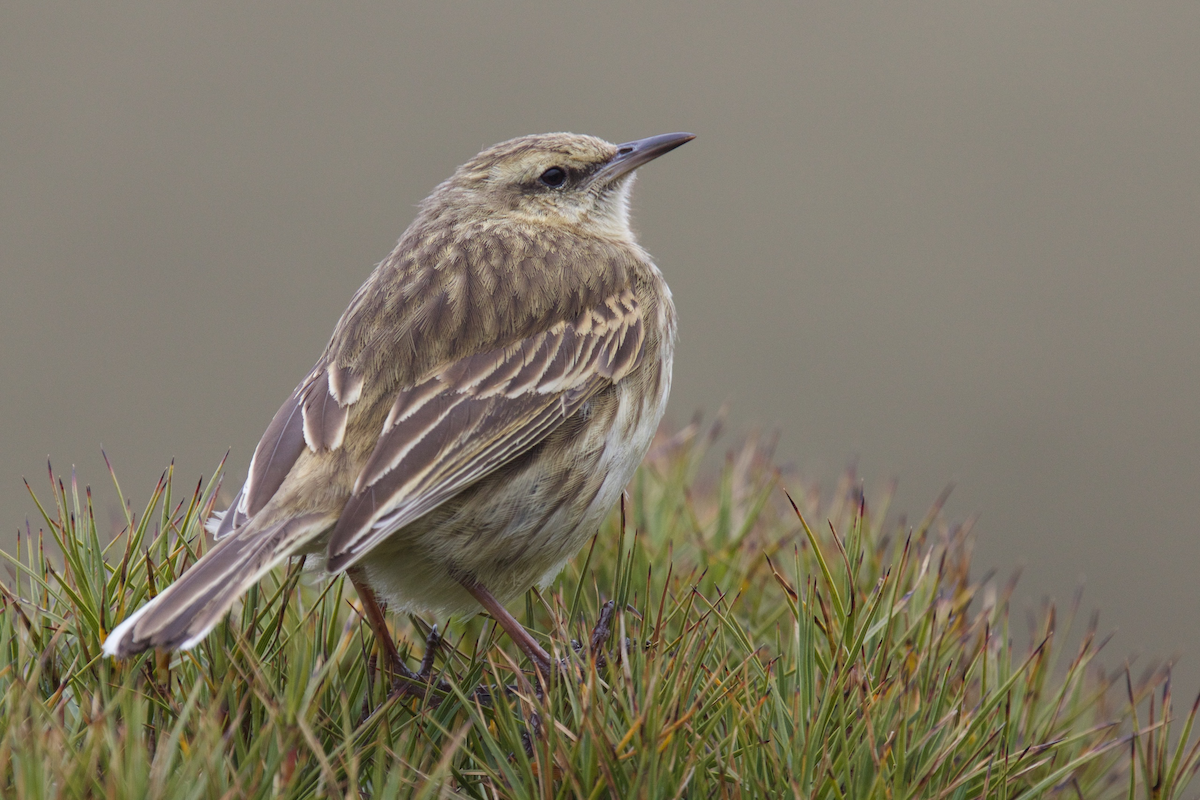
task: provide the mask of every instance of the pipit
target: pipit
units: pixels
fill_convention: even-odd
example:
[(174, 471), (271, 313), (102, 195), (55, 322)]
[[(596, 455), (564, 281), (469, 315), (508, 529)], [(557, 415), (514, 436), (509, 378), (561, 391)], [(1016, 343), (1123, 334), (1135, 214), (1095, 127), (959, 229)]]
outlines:
[(327, 573), (347, 572), (360, 596), (368, 620), (388, 655), (402, 666), (375, 593), (399, 611), (449, 614), (486, 609), (545, 676), (552, 667), (550, 656), (503, 606), (535, 585), (546, 585), (594, 532), (616, 502), (651, 443), (669, 394), (676, 319), (669, 288), (629, 227), (629, 197), (635, 169), (695, 137), (678, 132), (616, 145), (590, 136), (556, 133), (517, 138), (483, 150), (432, 192), (395, 248), (357, 291), (315, 366), (274, 416), (254, 453), (246, 482), (227, 510), (208, 520), (218, 543), (168, 588), (121, 623), (105, 640), (104, 653), (121, 658), (149, 648), (187, 649), (201, 641), (246, 590), (289, 556), (322, 554)]

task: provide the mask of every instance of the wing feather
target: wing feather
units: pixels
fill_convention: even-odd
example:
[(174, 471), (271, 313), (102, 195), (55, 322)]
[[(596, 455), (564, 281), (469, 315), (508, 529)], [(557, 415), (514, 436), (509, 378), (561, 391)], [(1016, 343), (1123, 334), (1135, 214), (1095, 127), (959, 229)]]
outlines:
[(339, 393), (335, 385), (330, 381), (331, 369), (324, 369), (304, 387), (302, 409), (304, 438), (310, 450), (317, 452), (324, 450), (335, 450), (341, 446), (346, 427), (349, 409), (338, 400)]
[(512, 345), (464, 358), (398, 394), (374, 450), (364, 468), (330, 538), (327, 567), (332, 573), (349, 567), (386, 536), (433, 509), (479, 479), (532, 448), (579, 409), (595, 393), (621, 379), (639, 363), (643, 351), (644, 333), (640, 304), (628, 288), (602, 304)]
[(276, 492), (305, 446), (300, 394), (303, 383), (278, 410), (258, 443), (251, 461), (248, 478), (213, 532), (217, 539), (223, 538), (244, 524), (265, 505)]
[(296, 389), (275, 415), (255, 449), (246, 482), (226, 511), (221, 514), (211, 529), (218, 540), (238, 529), (258, 513), (277, 492), (306, 446), (313, 452), (338, 449), (342, 443), (351, 406), (359, 400), (363, 384), (363, 377), (339, 366), (319, 364)]

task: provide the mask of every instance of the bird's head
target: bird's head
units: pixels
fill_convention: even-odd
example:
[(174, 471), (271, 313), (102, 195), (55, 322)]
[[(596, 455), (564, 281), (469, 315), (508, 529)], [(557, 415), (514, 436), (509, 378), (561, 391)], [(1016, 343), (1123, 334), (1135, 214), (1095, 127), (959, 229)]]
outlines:
[(636, 168), (694, 138), (690, 133), (666, 134), (617, 145), (592, 136), (563, 133), (551, 133), (520, 137), (489, 147), (460, 167), (429, 199), (434, 214), (450, 205), (476, 218), (509, 219), (519, 223), (572, 229), (585, 234), (621, 239), (632, 239), (628, 221), (628, 196)]

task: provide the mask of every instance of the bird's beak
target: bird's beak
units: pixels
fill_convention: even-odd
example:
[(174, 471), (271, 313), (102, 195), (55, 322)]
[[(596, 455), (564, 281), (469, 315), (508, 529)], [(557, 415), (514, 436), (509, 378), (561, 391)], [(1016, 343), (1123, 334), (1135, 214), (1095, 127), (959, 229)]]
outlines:
[(694, 134), (682, 132), (655, 136), (625, 143), (618, 146), (617, 153), (599, 170), (592, 177), (592, 183), (602, 185), (611, 183), (650, 161), (696, 138)]

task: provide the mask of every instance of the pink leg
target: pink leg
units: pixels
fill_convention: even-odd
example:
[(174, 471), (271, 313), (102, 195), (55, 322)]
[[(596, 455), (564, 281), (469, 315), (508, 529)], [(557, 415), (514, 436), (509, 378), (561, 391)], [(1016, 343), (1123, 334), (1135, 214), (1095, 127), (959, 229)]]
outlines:
[(531, 660), (544, 679), (549, 680), (552, 667), (552, 660), (550, 656), (527, 631), (484, 586), (476, 582), (462, 581), (464, 587), (496, 621), (516, 644)]
[(393, 672), (402, 676), (410, 681), (415, 681), (419, 679), (404, 663), (388, 630), (383, 611), (374, 593), (359, 570), (351, 569), (347, 573), (362, 603), (367, 620), (385, 656), (389, 661)]

